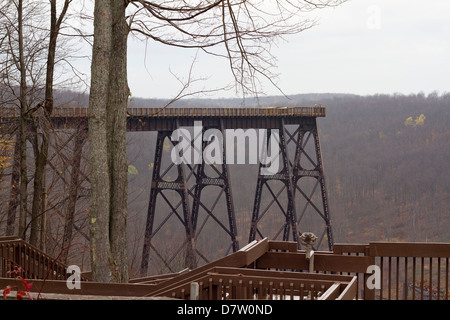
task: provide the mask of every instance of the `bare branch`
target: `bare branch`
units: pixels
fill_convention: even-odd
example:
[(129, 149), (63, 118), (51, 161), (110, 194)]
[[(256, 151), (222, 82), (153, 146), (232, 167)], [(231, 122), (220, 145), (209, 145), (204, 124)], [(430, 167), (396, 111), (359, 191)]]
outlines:
[(193, 48), (200, 49), (209, 54), (226, 58), (229, 64), (231, 74), (236, 84), (236, 89), (240, 89), (244, 95), (248, 93), (258, 95), (261, 91), (263, 79), (282, 91), (275, 82), (276, 76), (272, 71), (276, 66), (275, 59), (270, 52), (270, 48), (273, 43), (287, 35), (301, 32), (310, 28), (317, 23), (314, 19), (305, 18), (304, 14), (311, 11), (339, 5), (345, 1), (339, 0), (295, 1), (277, 1), (269, 3), (262, 1), (231, 0), (201, 1), (194, 3), (175, 1), (155, 1), (135, 0), (130, 7), (128, 18), (131, 32), (137, 37), (143, 36), (166, 45), (184, 48)]

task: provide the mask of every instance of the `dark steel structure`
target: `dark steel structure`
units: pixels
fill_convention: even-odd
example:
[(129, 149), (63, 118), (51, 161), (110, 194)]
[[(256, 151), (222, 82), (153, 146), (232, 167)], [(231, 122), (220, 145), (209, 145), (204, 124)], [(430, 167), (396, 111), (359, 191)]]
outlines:
[[(195, 165), (183, 164), (177, 165), (172, 162), (164, 164), (162, 158), (165, 140), (172, 142), (170, 138), (174, 131), (158, 131), (156, 145), (152, 180), (141, 262), (141, 273), (146, 275), (149, 262), (150, 251), (153, 250), (168, 269), (172, 271), (171, 263), (178, 254), (184, 250), (185, 254), (184, 265), (192, 269), (196, 267), (198, 258), (205, 262), (209, 262), (208, 258), (195, 246), (196, 239), (202, 230), (205, 223), (210, 218), (215, 222), (217, 227), (225, 231), (229, 238), (230, 244), (227, 253), (231, 250), (235, 252), (239, 249), (235, 217), (228, 166), (225, 157), (220, 170), (214, 166), (210, 166), (218, 175), (214, 177), (209, 176), (205, 170), (206, 165), (204, 161)], [(176, 215), (186, 235), (184, 243), (168, 258), (164, 258), (159, 249), (152, 245), (152, 240), (172, 215)], [(221, 198), (225, 198), (228, 222), (228, 226), (218, 219), (214, 209)], [(158, 225), (154, 225), (155, 216), (158, 215), (156, 208), (158, 196), (170, 207), (170, 212), (163, 213), (164, 217)], [(208, 190), (208, 195), (215, 195), (215, 199), (210, 209), (202, 199), (202, 194), (205, 189), (211, 187), (219, 187), (219, 192), (214, 193), (214, 190)], [(164, 193), (163, 190), (175, 190), (179, 196), (179, 201), (176, 205), (172, 204)], [(199, 213), (201, 207), (207, 214), (206, 218), (199, 226)], [(168, 177), (168, 173), (176, 165), (177, 175), (174, 180)], [(178, 120), (174, 120), (174, 130), (180, 128)], [(188, 185), (188, 181), (192, 176), (194, 181), (193, 187)], [(203, 150), (209, 143), (203, 142)], [(214, 129), (223, 130), (223, 126)], [(209, 127), (203, 127), (204, 132)], [(189, 203), (192, 202), (192, 211)]]
[[(188, 110), (194, 114), (186, 114), (187, 109), (172, 110), (168, 109), (162, 112), (169, 112), (157, 118), (150, 116), (144, 118), (146, 112), (139, 109), (131, 111), (130, 126), (135, 131), (157, 129), (158, 133), (155, 155), (155, 161), (141, 265), (141, 275), (147, 275), (150, 251), (154, 251), (167, 268), (172, 271), (171, 263), (182, 248), (177, 249), (172, 256), (165, 258), (152, 243), (162, 226), (172, 214), (177, 214), (186, 235), (183, 247), (185, 251), (185, 267), (194, 268), (200, 262), (211, 262), (197, 247), (198, 238), (207, 219), (214, 221), (218, 230), (223, 230), (227, 234), (228, 242), (223, 244), (227, 254), (231, 250), (236, 253), (239, 247), (229, 170), (224, 151), (222, 168), (207, 165), (203, 158), (201, 163), (194, 165), (179, 164), (177, 178), (171, 183), (164, 179), (161, 173), (161, 156), (164, 139), (168, 139), (176, 129), (193, 126), (195, 121), (201, 121), (204, 131), (213, 128), (219, 130), (224, 136), (227, 129), (268, 129), (267, 142), (273, 129), (279, 131), (279, 155), (282, 166), (278, 173), (271, 175), (259, 174), (256, 180), (257, 185), (255, 194), (253, 211), (248, 241), (269, 236), (259, 227), (264, 224), (264, 217), (268, 219), (271, 206), (276, 203), (281, 211), (284, 219), (278, 230), (271, 238), (297, 242), (300, 248), (299, 236), (302, 230), (302, 221), (307, 217), (306, 209), (311, 207), (322, 222), (317, 248), (333, 250), (333, 238), (317, 123), (317, 117), (325, 116), (325, 109), (321, 107), (309, 108), (274, 108), (196, 109)], [(173, 206), (164, 198), (171, 208), (169, 213), (156, 213), (157, 195), (164, 197), (162, 191), (167, 189), (176, 190), (180, 196), (178, 205)], [(210, 209), (205, 202), (201, 195), (207, 187), (211, 199), (213, 190), (219, 190)], [(215, 209), (220, 197), (225, 197), (227, 224), (218, 217), (225, 213)], [(302, 181), (311, 178), (315, 181), (312, 192), (308, 193), (302, 186)], [(276, 195), (269, 184), (274, 181), (280, 182), (283, 186)], [(264, 190), (268, 190), (269, 203), (262, 207), (261, 199), (264, 195)], [(155, 228), (153, 221), (158, 214), (163, 214), (162, 223)], [(199, 223), (199, 208), (207, 212), (204, 222)], [(208, 166), (216, 173), (215, 177), (208, 176), (204, 168)], [(313, 194), (320, 192), (320, 203), (313, 201)], [(296, 208), (296, 198), (303, 201), (301, 208)], [(279, 199), (282, 195), (287, 198), (287, 203), (283, 205)], [(195, 183), (189, 187), (188, 180), (193, 175)], [(304, 161), (310, 162), (309, 169), (302, 165)], [(305, 148), (308, 143), (313, 145), (312, 151)], [(203, 141), (202, 146), (204, 151), (209, 142)], [(162, 173), (167, 173), (174, 164), (170, 163), (168, 168)], [(180, 206), (183, 214), (176, 213)], [(192, 210), (188, 209), (191, 200)]]
[[(201, 121), (203, 129), (202, 133), (209, 129), (214, 129), (226, 136), (225, 131), (231, 129), (267, 129), (267, 141), (277, 132), (277, 141), (280, 152), (277, 160), (281, 162), (281, 170), (274, 174), (268, 175), (261, 174), (262, 164), (258, 175), (255, 179), (256, 187), (248, 241), (266, 237), (274, 240), (295, 241), (300, 249), (299, 235), (305, 231), (312, 231), (318, 235), (317, 248), (333, 250), (333, 239), (327, 193), (317, 123), (317, 117), (325, 117), (325, 108), (321, 106), (308, 107), (225, 108), (128, 108), (128, 131), (157, 131), (156, 148), (142, 254), (141, 275), (147, 275), (151, 252), (159, 259), (168, 270), (172, 271), (180, 266), (173, 266), (176, 257), (183, 256), (183, 266), (192, 269), (204, 262), (208, 263), (210, 259), (199, 247), (199, 240), (206, 223), (215, 225), (217, 232), (224, 232), (226, 240), (221, 240), (224, 256), (239, 249), (236, 221), (229, 170), (224, 149), (222, 165), (209, 165), (203, 160), (195, 164), (175, 164), (171, 161), (164, 163), (163, 158), (165, 141), (169, 143), (172, 149), (178, 144), (171, 140), (172, 133), (179, 128), (192, 127), (196, 121)], [(87, 108), (55, 108), (52, 117), (54, 129), (87, 126)], [(169, 257), (154, 243), (171, 217), (176, 220), (184, 240), (176, 244), (178, 248)], [(18, 116), (16, 108), (1, 108), (0, 119), (9, 121)], [(304, 226), (306, 220), (315, 215), (321, 225), (320, 230), (310, 230), (310, 225)], [(158, 200), (168, 206), (169, 210), (158, 210)], [(202, 141), (202, 151), (207, 147), (210, 141)], [(224, 206), (217, 205), (220, 201), (225, 202)]]
[[(317, 214), (319, 218), (323, 220), (323, 228), (319, 234), (318, 248), (324, 248), (323, 241), (330, 252), (333, 248), (333, 239), (326, 187), (317, 122), (315, 118), (311, 121), (300, 120), (298, 125), (292, 133), (288, 130), (283, 117), (279, 119), (280, 126), (279, 143), (282, 169), (279, 173), (272, 175), (258, 175), (252, 218), (249, 237), (249, 242), (255, 240), (256, 236), (263, 238), (263, 234), (258, 227), (262, 219), (272, 205), (277, 204), (283, 214), (284, 222), (273, 238), (277, 239), (280, 235), (283, 241), (291, 240), (299, 243), (299, 236), (302, 232), (302, 221), (308, 208), (312, 208), (313, 214)], [(268, 196), (271, 200), (265, 207), (261, 207), (261, 200), (264, 188), (268, 190)], [(270, 181), (280, 181), (283, 186), (277, 194), (270, 188)], [(308, 179), (314, 180), (311, 192), (307, 195), (303, 182)], [(287, 195), (287, 204), (283, 206), (278, 199), (284, 191)], [(321, 203), (312, 200), (313, 195), (320, 190)], [(296, 205), (296, 198), (303, 199), (303, 206), (298, 209)], [(314, 146), (311, 151), (304, 148), (308, 143)], [(294, 157), (290, 157), (290, 151), (294, 151)], [(308, 168), (303, 167), (305, 162), (309, 163)]]

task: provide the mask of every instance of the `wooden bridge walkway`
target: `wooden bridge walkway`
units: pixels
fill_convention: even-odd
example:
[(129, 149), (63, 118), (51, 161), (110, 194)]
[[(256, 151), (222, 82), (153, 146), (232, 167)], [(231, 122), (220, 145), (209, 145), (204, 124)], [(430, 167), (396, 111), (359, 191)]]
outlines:
[[(287, 125), (300, 123), (314, 125), (314, 120), (318, 117), (326, 117), (326, 108), (322, 106), (314, 106), (312, 107), (255, 107), (249, 108), (245, 107), (239, 108), (174, 108), (170, 107), (166, 108), (128, 108), (127, 131), (156, 131), (173, 130), (178, 127), (193, 126), (195, 121), (202, 121), (203, 126), (216, 127), (223, 127), (224, 129), (271, 128), (279, 128), (281, 119)], [(54, 108), (51, 117), (54, 129), (65, 129), (87, 127), (88, 123), (88, 108), (82, 107), (60, 107)], [(0, 123), (8, 123), (20, 116), (20, 112), (18, 108), (12, 107), (4, 107), (0, 109)]]

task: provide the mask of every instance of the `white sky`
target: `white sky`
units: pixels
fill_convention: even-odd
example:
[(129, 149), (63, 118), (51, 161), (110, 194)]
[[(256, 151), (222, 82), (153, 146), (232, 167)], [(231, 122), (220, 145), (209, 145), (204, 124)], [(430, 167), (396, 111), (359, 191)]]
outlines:
[[(274, 71), (279, 75), (278, 84), (286, 94), (314, 93), (351, 93), (363, 95), (381, 93), (400, 93), (407, 94), (420, 92), (429, 93), (434, 91), (443, 92), (450, 92), (450, 0), (351, 0), (336, 8), (312, 12), (314, 16), (320, 18), (319, 25), (289, 38), (271, 52), (278, 58), (278, 68)], [(130, 39), (128, 72), (130, 88), (133, 96), (149, 98), (172, 98), (180, 89), (180, 84), (169, 71), (170, 70), (181, 78), (186, 77), (195, 51), (162, 46), (153, 42), (148, 43), (146, 56), (144, 43)], [(231, 75), (225, 60), (200, 55), (194, 69), (196, 76), (210, 78), (207, 82), (202, 83), (200, 87), (213, 88), (223, 86), (231, 81)], [(210, 97), (234, 97), (236, 93), (232, 90), (228, 92), (219, 92)], [(273, 87), (267, 84), (265, 91), (267, 95), (277, 95), (281, 94)]]

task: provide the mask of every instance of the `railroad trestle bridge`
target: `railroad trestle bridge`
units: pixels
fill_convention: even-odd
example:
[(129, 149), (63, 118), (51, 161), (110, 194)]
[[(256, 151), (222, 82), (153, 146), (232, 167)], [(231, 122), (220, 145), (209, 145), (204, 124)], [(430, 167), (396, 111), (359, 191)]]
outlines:
[[(140, 267), (142, 276), (147, 274), (150, 257), (152, 253), (172, 272), (175, 255), (183, 253), (185, 266), (192, 269), (201, 264), (211, 262), (207, 254), (199, 249), (199, 239), (206, 221), (214, 224), (217, 230), (225, 233), (227, 240), (222, 243), (225, 255), (238, 251), (241, 246), (247, 243), (239, 243), (231, 179), (241, 179), (230, 175), (229, 162), (224, 151), (220, 163), (211, 164), (202, 157), (195, 163), (175, 163), (171, 161), (163, 161), (164, 145), (168, 140), (173, 151), (178, 143), (172, 139), (175, 131), (181, 128), (191, 128), (197, 123), (201, 123), (201, 134), (212, 128), (226, 137), (225, 131), (234, 129), (255, 130), (265, 129), (267, 133), (262, 144), (267, 147), (271, 141), (277, 144), (278, 156), (274, 161), (279, 161), (278, 171), (271, 174), (261, 174), (265, 166), (260, 161), (258, 172), (254, 181), (242, 181), (242, 183), (255, 183), (256, 187), (253, 199), (253, 208), (247, 238), (249, 243), (256, 239), (268, 237), (273, 240), (294, 241), (301, 247), (299, 236), (303, 231), (313, 231), (318, 236), (317, 248), (333, 251), (333, 237), (317, 119), (326, 115), (325, 107), (321, 106), (307, 107), (201, 108), (128, 108), (127, 128), (128, 132), (151, 131), (157, 132), (152, 178), (142, 251), (142, 258)], [(185, 233), (185, 240), (171, 256), (164, 256), (154, 244), (162, 227), (173, 214), (178, 218), (180, 232)], [(70, 107), (54, 108), (51, 118), (54, 129), (88, 128), (88, 108)], [(3, 123), (19, 116), (17, 108), (0, 108), (0, 119)], [(271, 227), (271, 235), (264, 226), (264, 220), (268, 220), (274, 213), (273, 207), (277, 207), (279, 225)], [(315, 230), (305, 229), (304, 222), (313, 214), (321, 226)], [(178, 203), (171, 203), (164, 192), (169, 190), (175, 191), (178, 196)], [(206, 150), (215, 140), (205, 139), (200, 142), (201, 150)], [(157, 210), (157, 201), (165, 201), (170, 210)], [(176, 178), (166, 175), (170, 170), (176, 170)], [(275, 181), (280, 187), (277, 192), (272, 185)], [(195, 144), (195, 137), (190, 146), (195, 153)], [(216, 206), (219, 201), (224, 201), (225, 207)], [(274, 131), (278, 132), (275, 140), (270, 140), (273, 136)], [(204, 199), (208, 188), (208, 202)], [(188, 184), (189, 178), (194, 183)], [(203, 219), (199, 218), (202, 211)], [(306, 186), (304, 180), (308, 181)]]

